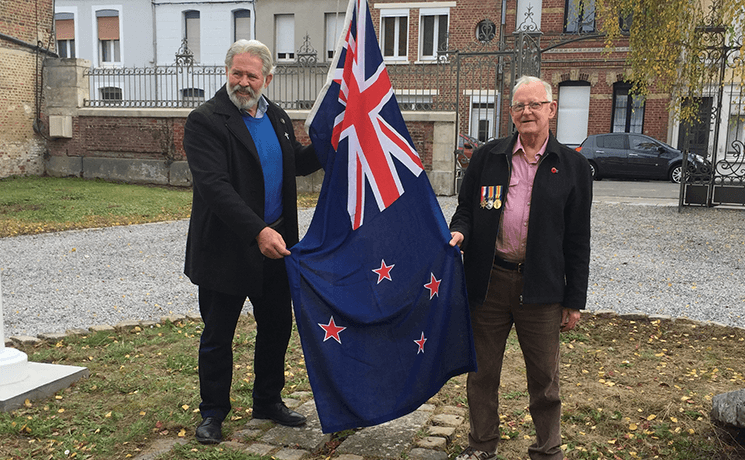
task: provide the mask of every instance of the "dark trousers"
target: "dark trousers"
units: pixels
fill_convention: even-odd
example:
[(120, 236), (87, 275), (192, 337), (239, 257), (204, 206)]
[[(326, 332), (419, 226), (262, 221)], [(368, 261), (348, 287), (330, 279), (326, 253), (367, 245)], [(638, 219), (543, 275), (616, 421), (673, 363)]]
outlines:
[[(280, 402), (280, 394), (285, 384), (284, 371), (284, 360), (292, 329), (292, 316), (290, 292), (284, 260), (265, 259), (264, 264), (264, 287), (262, 296), (250, 298), (257, 327), (257, 332), (255, 341), (253, 403), (254, 407)], [(202, 417), (214, 417), (223, 420), (231, 409), (230, 398), (233, 364), (232, 342), (238, 319), (246, 297), (227, 294), (199, 287), (200, 312), (205, 325), (200, 341), (199, 354), (199, 370), (201, 402), (200, 409)]]
[(493, 268), (486, 302), (472, 312), (472, 323), (478, 367), (478, 371), (469, 373), (467, 379), (467, 391), (470, 419), (469, 445), (477, 450), (495, 452), (500, 438), (499, 429), (499, 410), (498, 392), (506, 341), (514, 323), (525, 363), (529, 396), (529, 409), (535, 426), (536, 442), (529, 447), (530, 459), (562, 459), (560, 426), (561, 404), (559, 393), (559, 338), (562, 309), (561, 304), (521, 304), (520, 297), (523, 287), (523, 276), (516, 271)]

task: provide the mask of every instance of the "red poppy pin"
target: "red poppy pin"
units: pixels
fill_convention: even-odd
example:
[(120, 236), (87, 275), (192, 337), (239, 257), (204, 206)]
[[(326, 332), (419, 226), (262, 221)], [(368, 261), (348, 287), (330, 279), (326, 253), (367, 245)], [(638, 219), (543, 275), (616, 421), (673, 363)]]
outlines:
[(557, 168), (553, 167), (551, 170), (552, 173), (555, 174), (558, 172)]

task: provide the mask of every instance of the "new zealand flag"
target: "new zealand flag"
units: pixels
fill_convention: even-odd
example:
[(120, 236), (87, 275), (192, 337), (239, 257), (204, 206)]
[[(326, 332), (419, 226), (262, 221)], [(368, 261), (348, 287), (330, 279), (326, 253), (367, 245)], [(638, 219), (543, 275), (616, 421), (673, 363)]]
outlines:
[(291, 249), (292, 255), (286, 258), (296, 318), (303, 347), (307, 369), (324, 433), (382, 423), (412, 412), (434, 395), (450, 377), (476, 369), (476, 364), (460, 250), (447, 245), (451, 235), (397, 104), (371, 21), (366, 0), (350, 0), (345, 25), (345, 39), (338, 45), (326, 84), (306, 124), (314, 147), (325, 169), (325, 179), (311, 226), (302, 241)]

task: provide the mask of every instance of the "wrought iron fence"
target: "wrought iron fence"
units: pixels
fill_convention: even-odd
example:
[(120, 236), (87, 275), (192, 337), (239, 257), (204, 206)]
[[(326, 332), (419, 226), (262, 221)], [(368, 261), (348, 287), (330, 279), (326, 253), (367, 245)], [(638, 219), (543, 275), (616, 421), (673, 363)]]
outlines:
[[(211, 97), (227, 81), (223, 65), (196, 65), (185, 40), (176, 55), (175, 64), (138, 68), (91, 68), (85, 73), (89, 80), (89, 97), (84, 101), (86, 107), (122, 107), (135, 108), (164, 107), (168, 108), (195, 107)], [(392, 64), (387, 67), (402, 110), (416, 110), (433, 111), (455, 110), (456, 102), (455, 93), (457, 74), (453, 60), (442, 59), (426, 63)], [(310, 109), (325, 84), (330, 63), (317, 61), (317, 52), (306, 35), (304, 44), (297, 52), (295, 62), (277, 64), (271, 84), (264, 90), (267, 97), (286, 109)]]
[[(89, 96), (84, 102), (86, 107), (169, 108), (189, 108), (196, 107), (211, 97), (226, 81), (224, 66), (184, 65), (170, 65), (139, 68), (91, 68), (85, 73), (89, 80)], [(389, 65), (388, 71), (396, 91), (396, 96), (402, 110), (442, 111), (455, 109), (455, 93), (457, 73), (449, 61), (424, 64)], [(299, 59), (295, 62), (277, 65), (270, 85), (264, 90), (267, 97), (286, 109), (310, 109), (324, 85), (329, 67), (329, 62), (303, 61)]]
[(91, 68), (86, 73), (89, 79), (89, 98), (85, 100), (85, 106), (92, 107), (163, 108), (188, 107), (196, 107), (214, 94), (226, 81), (224, 66), (195, 66), (169, 65), (140, 68)]

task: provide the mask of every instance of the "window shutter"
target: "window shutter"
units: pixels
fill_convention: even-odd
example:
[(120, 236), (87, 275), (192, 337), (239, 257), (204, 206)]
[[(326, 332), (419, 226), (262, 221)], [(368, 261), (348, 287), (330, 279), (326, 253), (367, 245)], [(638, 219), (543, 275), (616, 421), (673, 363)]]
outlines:
[(244, 39), (249, 40), (252, 38), (250, 33), (251, 27), (250, 10), (236, 10), (234, 13), (234, 29), (235, 33), (234, 40)]
[(99, 40), (119, 40), (119, 20), (118, 16), (107, 16), (105, 17), (98, 17), (98, 36)]
[(74, 40), (74, 19), (59, 19), (55, 21), (56, 34), (56, 38), (58, 41), (63, 40)]

